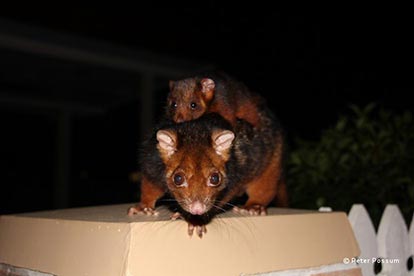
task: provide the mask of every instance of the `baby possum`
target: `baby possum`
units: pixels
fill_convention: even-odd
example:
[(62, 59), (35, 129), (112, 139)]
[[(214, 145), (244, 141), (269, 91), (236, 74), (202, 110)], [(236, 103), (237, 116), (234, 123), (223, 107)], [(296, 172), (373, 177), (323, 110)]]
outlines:
[(211, 73), (175, 81), (170, 81), (169, 85), (170, 89), (167, 100), (167, 106), (166, 113), (167, 117), (178, 123), (191, 120), (198, 118), (204, 114), (213, 112), (219, 114), (232, 124), (232, 126), (235, 126), (237, 119), (243, 119), (255, 127), (260, 127), (261, 123), (258, 113), (259, 104), (264, 100), (259, 95), (252, 92), (242, 83), (221, 72), (222, 73)]
[(258, 113), (266, 127), (259, 129), (254, 128), (248, 123), (239, 119), (233, 127), (222, 117), (216, 113), (209, 113), (197, 119), (177, 124), (160, 127), (153, 137), (145, 142), (140, 160), (142, 173), (140, 202), (128, 210), (129, 215), (140, 213), (155, 214), (155, 204), (165, 193), (169, 193), (179, 205), (179, 215), (174, 215), (174, 219), (181, 215), (189, 223), (188, 234), (192, 235), (195, 228), (198, 235), (202, 237), (206, 230), (205, 226), (216, 214), (228, 209), (232, 200), (246, 193), (248, 198), (243, 207), (235, 210), (252, 214), (265, 214), (267, 205), (274, 199), (277, 194), (286, 199), (285, 185), (279, 185), (283, 178), (282, 171), (283, 140), (281, 128), (266, 109)]

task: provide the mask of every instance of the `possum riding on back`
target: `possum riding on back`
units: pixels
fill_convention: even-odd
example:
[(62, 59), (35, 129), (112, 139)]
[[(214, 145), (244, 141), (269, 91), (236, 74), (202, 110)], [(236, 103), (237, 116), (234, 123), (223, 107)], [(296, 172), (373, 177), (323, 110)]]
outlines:
[(223, 73), (213, 73), (175, 81), (169, 81), (170, 91), (168, 97), (167, 116), (175, 122), (178, 123), (195, 119), (206, 113), (218, 113), (234, 126), (238, 118), (246, 121), (255, 127), (259, 127), (261, 123), (260, 121), (258, 108), (263, 104), (264, 100), (259, 95), (252, 92), (242, 83), (234, 79)]

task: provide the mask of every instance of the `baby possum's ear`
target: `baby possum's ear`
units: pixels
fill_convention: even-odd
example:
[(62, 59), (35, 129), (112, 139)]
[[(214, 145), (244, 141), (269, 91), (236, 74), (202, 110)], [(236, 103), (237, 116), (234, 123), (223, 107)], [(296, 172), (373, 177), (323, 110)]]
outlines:
[(232, 145), (232, 143), (235, 137), (234, 133), (228, 130), (214, 130), (212, 134), (212, 144), (217, 154), (223, 156), (223, 157), (227, 162), (227, 160), (229, 156), (229, 151)]
[(161, 154), (161, 156), (164, 160), (169, 158), (170, 156), (176, 152), (177, 148), (177, 136), (175, 132), (171, 130), (160, 130), (156, 133), (156, 137), (158, 142), (157, 148)]
[(173, 90), (175, 85), (175, 81), (171, 80), (169, 82), (169, 88), (171, 92)]
[(205, 78), (200, 81), (201, 85), (201, 91), (205, 99), (205, 100), (210, 101), (213, 97), (214, 95), (215, 83), (212, 79), (206, 78)]

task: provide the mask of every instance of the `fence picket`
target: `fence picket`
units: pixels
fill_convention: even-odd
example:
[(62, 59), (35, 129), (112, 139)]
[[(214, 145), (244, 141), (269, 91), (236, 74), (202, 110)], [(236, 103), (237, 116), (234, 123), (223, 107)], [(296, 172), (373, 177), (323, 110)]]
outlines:
[(408, 275), (414, 276), (414, 237), (414, 213), (413, 216), (411, 220), (410, 229), (408, 234), (409, 236), (410, 254), (410, 258), (411, 258), (407, 265), (407, 269), (411, 269), (409, 270), (410, 274)]
[[(378, 230), (377, 236), (378, 254), (382, 259), (382, 266), (381, 275), (390, 275), (394, 276), (403, 275), (408, 275), (406, 264), (409, 253), (409, 245), (408, 230), (398, 206), (393, 204), (388, 204), (383, 213)], [(386, 263), (397, 259), (398, 263)]]
[[(372, 260), (373, 257), (377, 257), (377, 242), (375, 229), (373, 225), (370, 217), (365, 207), (361, 204), (354, 204), (351, 209), (348, 216), (351, 225), (360, 248), (361, 253), (359, 257), (362, 260)], [(372, 262), (363, 263), (363, 261), (360, 265), (362, 272), (364, 276), (375, 276), (374, 269)]]

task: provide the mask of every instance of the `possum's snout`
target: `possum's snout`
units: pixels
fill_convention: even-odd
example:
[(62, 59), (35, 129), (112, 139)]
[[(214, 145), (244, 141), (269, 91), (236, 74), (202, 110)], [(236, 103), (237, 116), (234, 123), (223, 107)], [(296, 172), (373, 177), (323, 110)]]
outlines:
[(190, 203), (188, 207), (188, 211), (193, 215), (202, 215), (207, 212), (207, 208), (206, 204), (203, 203), (198, 200), (196, 200), (191, 203)]

